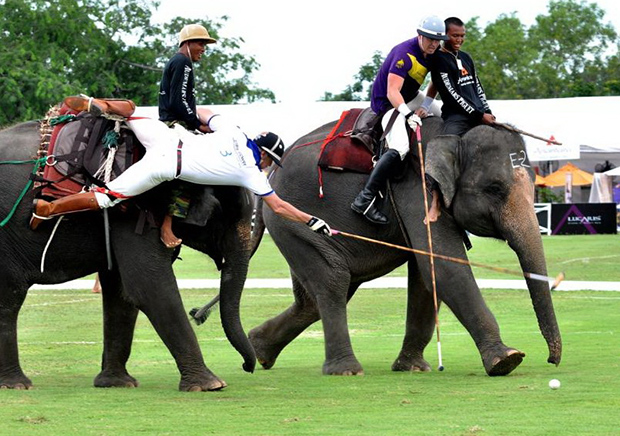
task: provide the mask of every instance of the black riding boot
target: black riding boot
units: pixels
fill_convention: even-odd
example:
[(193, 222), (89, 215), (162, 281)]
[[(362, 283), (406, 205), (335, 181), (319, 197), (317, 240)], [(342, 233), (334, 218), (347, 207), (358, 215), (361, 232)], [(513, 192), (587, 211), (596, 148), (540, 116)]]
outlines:
[(375, 199), (381, 189), (385, 187), (387, 180), (394, 172), (394, 168), (400, 163), (401, 159), (400, 154), (395, 150), (387, 150), (379, 160), (370, 175), (365, 186), (350, 206), (356, 212), (364, 215), (370, 221), (377, 224), (388, 224), (388, 219), (375, 205)]

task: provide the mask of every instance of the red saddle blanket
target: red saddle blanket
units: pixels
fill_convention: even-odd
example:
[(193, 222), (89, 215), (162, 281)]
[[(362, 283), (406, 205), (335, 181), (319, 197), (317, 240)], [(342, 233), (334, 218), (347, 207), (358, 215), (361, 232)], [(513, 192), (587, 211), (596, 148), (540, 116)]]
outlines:
[(343, 111), (339, 120), (330, 133), (323, 142), (320, 153), (318, 163), (319, 167), (329, 170), (344, 171), (351, 171), (369, 174), (373, 169), (372, 155), (371, 151), (362, 144), (352, 140), (350, 134), (356, 121), (363, 109), (355, 109)]

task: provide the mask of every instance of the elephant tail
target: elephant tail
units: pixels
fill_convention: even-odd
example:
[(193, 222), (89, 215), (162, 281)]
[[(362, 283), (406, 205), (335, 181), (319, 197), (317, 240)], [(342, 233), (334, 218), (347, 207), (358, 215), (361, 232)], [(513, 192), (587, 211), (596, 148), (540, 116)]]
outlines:
[(214, 309), (214, 306), (216, 306), (220, 299), (220, 294), (218, 293), (210, 302), (200, 308), (196, 307), (190, 310), (189, 314), (196, 324), (199, 325), (203, 324), (208, 318)]
[(263, 201), (261, 197), (257, 197), (254, 209), (252, 216), (251, 229), (251, 258), (258, 248), (262, 239), (265, 229), (265, 224), (263, 214)]

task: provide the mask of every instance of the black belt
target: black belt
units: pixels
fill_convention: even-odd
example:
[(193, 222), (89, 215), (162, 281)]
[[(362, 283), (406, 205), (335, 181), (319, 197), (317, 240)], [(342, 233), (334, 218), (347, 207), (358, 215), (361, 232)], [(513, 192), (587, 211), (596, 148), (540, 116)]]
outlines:
[(182, 168), (182, 149), (183, 143), (180, 139), (177, 148), (177, 166), (175, 178), (177, 178), (180, 176)]

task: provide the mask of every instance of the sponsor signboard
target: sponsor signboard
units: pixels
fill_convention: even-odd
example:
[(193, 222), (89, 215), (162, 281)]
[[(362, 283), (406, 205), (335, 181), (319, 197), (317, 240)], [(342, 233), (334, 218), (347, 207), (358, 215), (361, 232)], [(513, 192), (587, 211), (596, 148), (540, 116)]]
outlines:
[(552, 204), (551, 211), (551, 223), (552, 235), (561, 234), (613, 234), (617, 233), (616, 211), (616, 203), (579, 203), (577, 204)]
[(536, 203), (534, 207), (537, 217), (541, 234), (549, 235), (564, 234), (616, 234), (620, 228), (620, 206), (613, 203), (598, 203), (564, 204)]

